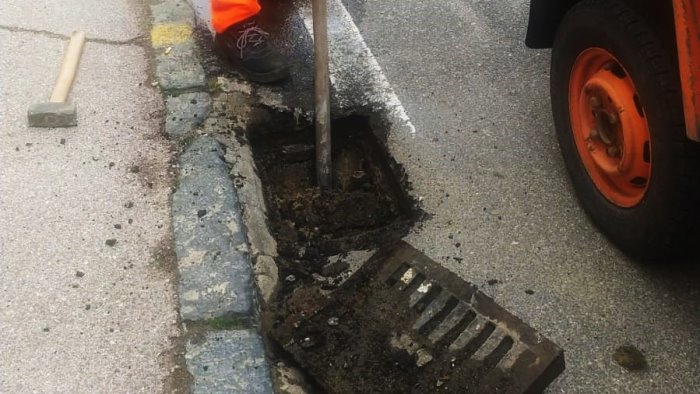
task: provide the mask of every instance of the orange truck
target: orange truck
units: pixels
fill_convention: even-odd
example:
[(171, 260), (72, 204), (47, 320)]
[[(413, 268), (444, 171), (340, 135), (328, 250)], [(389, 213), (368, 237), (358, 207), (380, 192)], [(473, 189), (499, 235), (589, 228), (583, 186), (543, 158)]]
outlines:
[(572, 184), (582, 205), (595, 224), (624, 252), (638, 258), (652, 260), (674, 260), (696, 254), (700, 238), (700, 62), (700, 0), (531, 0), (526, 45), (532, 48), (552, 48), (550, 78), (551, 105), (557, 137)]

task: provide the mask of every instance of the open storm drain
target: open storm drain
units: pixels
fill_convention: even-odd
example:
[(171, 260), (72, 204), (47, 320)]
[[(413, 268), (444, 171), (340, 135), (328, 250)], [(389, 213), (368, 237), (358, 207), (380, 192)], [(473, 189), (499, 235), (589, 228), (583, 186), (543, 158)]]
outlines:
[(302, 127), (297, 130), (273, 133), (268, 127), (260, 127), (249, 135), (265, 192), (270, 227), (276, 239), (280, 256), (278, 262), (283, 272), (303, 276), (320, 271), (327, 257), (353, 250), (373, 248), (390, 240), (399, 239), (406, 233), (416, 214), (397, 174), (400, 170), (392, 162), (372, 130), (368, 117), (353, 116), (333, 121), (333, 188), (322, 193), (316, 185), (314, 127)]
[[(398, 242), (380, 250), (371, 258), (321, 305), (278, 317), (270, 335), (329, 393), (373, 393), (380, 392), (403, 393), (518, 393), (543, 391), (565, 368), (563, 350), (501, 307), (470, 284), (464, 281), (404, 242)], [(292, 295), (288, 303), (295, 303)]]

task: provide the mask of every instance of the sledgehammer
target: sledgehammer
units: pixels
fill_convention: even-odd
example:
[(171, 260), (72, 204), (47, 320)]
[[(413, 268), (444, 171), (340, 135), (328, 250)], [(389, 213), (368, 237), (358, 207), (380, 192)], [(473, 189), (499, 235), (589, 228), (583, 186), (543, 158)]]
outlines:
[(30, 127), (46, 127), (50, 128), (59, 127), (68, 127), (77, 126), (77, 109), (75, 103), (68, 103), (67, 99), (76, 74), (86, 37), (84, 32), (78, 31), (72, 33), (71, 39), (67, 48), (58, 78), (56, 82), (51, 96), (49, 102), (40, 103), (32, 105), (28, 111), (28, 122)]

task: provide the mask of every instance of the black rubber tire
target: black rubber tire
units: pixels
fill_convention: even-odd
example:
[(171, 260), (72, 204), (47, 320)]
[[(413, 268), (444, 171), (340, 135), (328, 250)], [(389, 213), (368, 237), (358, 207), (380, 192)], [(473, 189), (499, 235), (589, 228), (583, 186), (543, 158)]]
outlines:
[[(675, 259), (697, 254), (693, 244), (699, 241), (697, 228), (700, 209), (700, 145), (686, 138), (681, 93), (678, 73), (667, 53), (676, 51), (664, 51), (661, 43), (652, 29), (640, 16), (622, 2), (615, 0), (584, 0), (569, 10), (559, 26), (553, 47), (551, 65), (551, 98), (556, 131), (563, 157), (574, 188), (583, 207), (597, 227), (624, 252), (634, 257), (646, 260)], [(571, 70), (576, 59), (583, 50), (592, 47), (603, 48), (615, 56), (627, 71), (634, 82), (650, 128), (652, 169), (647, 191), (642, 201), (632, 208), (622, 208), (609, 202), (596, 188), (583, 165), (575, 145), (569, 115), (568, 92)]]

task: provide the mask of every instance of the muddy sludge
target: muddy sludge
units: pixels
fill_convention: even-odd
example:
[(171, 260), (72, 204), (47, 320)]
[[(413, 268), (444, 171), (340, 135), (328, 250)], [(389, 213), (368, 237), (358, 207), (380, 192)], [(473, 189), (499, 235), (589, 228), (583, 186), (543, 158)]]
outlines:
[(267, 205), (270, 228), (278, 243), (281, 269), (290, 268), (290, 274), (303, 276), (319, 273), (329, 257), (354, 250), (371, 249), (388, 241), (403, 238), (419, 213), (405, 191), (406, 183), (397, 176), (402, 171), (388, 156), (384, 148), (371, 130), (369, 118), (361, 116), (353, 116), (332, 121), (333, 188), (323, 192), (316, 186), (314, 132), (313, 126), (294, 127), (295, 122), (283, 122), (291, 131), (275, 132), (265, 127), (252, 127), (248, 135), (263, 185)]
[[(292, 113), (283, 112), (263, 107), (254, 110), (246, 131), (262, 184), (267, 207), (268, 225), (277, 242), (279, 256), (276, 258), (279, 274), (278, 286), (275, 295), (265, 306), (262, 318), (263, 330), (267, 332), (286, 316), (311, 310), (327, 299), (327, 295), (351, 275), (348, 261), (353, 259), (359, 264), (370, 254), (354, 251), (373, 250), (385, 243), (404, 237), (421, 213), (406, 192), (408, 186), (402, 170), (387, 154), (383, 144), (373, 132), (370, 117), (354, 116), (333, 120), (332, 124), (333, 188), (322, 193), (316, 185), (315, 160), (315, 130), (307, 120)], [(298, 364), (280, 345), (269, 341), (277, 356), (288, 364)], [(318, 386), (313, 377), (308, 376), (311, 386)]]

